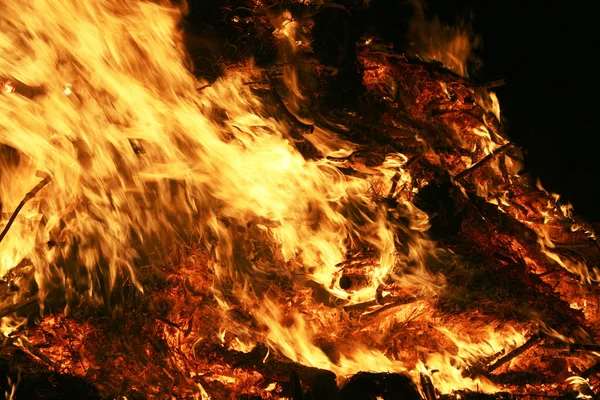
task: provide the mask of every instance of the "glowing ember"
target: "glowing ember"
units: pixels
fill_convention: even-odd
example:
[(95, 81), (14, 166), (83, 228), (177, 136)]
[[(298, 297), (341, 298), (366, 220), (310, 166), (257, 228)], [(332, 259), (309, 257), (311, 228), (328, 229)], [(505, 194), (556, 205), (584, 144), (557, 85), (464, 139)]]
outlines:
[(7, 81), (2, 82), (2, 87), (3, 93), (8, 94), (14, 92), (16, 89), (10, 80), (5, 80)]

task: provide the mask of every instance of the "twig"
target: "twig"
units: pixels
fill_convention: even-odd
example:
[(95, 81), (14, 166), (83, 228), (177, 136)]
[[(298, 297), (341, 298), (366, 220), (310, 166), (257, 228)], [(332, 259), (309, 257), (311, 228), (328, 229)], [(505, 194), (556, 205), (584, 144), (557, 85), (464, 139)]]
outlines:
[(600, 351), (600, 345), (596, 344), (569, 344), (568, 347), (569, 347), (569, 351), (572, 352), (577, 350), (596, 351), (596, 352)]
[(468, 169), (464, 170), (453, 177), (456, 181), (464, 178), (473, 172), (485, 165), (494, 158), (499, 155), (507, 151), (511, 147), (516, 145), (510, 142), (501, 146), (501, 147), (487, 155)]
[(598, 362), (593, 365), (581, 373), (580, 376), (581, 377), (585, 379), (599, 372), (600, 372), (600, 362)]
[(3, 230), (0, 234), (0, 243), (3, 240), (17, 216), (20, 211), (28, 201), (36, 195), (42, 188), (48, 184), (51, 180), (50, 176), (47, 176), (30, 191), (28, 192), (12, 214), (6, 225)]
[(585, 344), (571, 343), (566, 344), (557, 344), (544, 347), (555, 349), (559, 349), (566, 350), (570, 352), (581, 351), (591, 351), (596, 352), (600, 351), (600, 345), (596, 344)]
[(524, 344), (508, 353), (486, 368), (485, 371), (486, 373), (490, 373), (501, 366), (510, 361), (538, 343), (543, 337), (542, 333), (538, 332), (529, 338)]
[[(470, 377), (472, 378), (478, 375), (484, 374), (488, 375), (484, 368), (493, 361), (505, 355), (505, 349), (503, 349), (491, 355), (483, 358), (478, 361), (478, 362), (462, 372), (462, 377)], [(488, 378), (489, 380), (489, 376), (485, 376)]]
[(361, 314), (359, 318), (362, 324), (372, 324), (374, 320), (378, 320), (380, 316), (388, 311), (392, 310), (395, 308), (403, 306), (411, 302), (411, 299), (406, 299), (398, 298), (386, 303), (374, 311)]
[(47, 364), (54, 369), (58, 366), (51, 360), (51, 359), (36, 348), (27, 341), (21, 341), (22, 345), (21, 347), (26, 353), (39, 359)]
[(498, 79), (500, 80), (496, 80), (480, 84), (474, 85), (475, 88), (480, 89), (489, 89), (494, 88), (501, 87), (506, 85), (506, 80), (504, 79)]
[[(264, 80), (244, 82), (244, 85), (269, 85), (271, 84), (271, 80), (270, 79), (264, 79)], [(272, 78), (279, 77), (283, 76), (283, 73), (274, 73), (269, 75), (269, 78)]]
[(157, 317), (156, 319), (159, 321), (164, 323), (179, 330), (182, 330), (182, 328), (177, 324), (168, 320), (169, 319)]
[(30, 86), (18, 80), (10, 78), (7, 78), (0, 76), (0, 93), (8, 94), (15, 93), (28, 98), (32, 99), (39, 95), (43, 95), (46, 91), (44, 87), (38, 86)]

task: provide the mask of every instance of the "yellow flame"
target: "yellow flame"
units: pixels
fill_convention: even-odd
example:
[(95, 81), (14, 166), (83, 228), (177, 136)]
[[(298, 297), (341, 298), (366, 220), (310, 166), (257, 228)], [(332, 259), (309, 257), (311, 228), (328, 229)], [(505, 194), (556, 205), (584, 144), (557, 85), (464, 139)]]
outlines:
[[(268, 232), (280, 243), (286, 260), (300, 255), (305, 266), (332, 268), (344, 258), (344, 239), (351, 231), (360, 229), (343, 217), (337, 204), (353, 198), (369, 203), (362, 180), (348, 180), (326, 161), (306, 162), (284, 137), (285, 128), (274, 120), (261, 117), (260, 102), (244, 88), (242, 73), (226, 77), (198, 95), (195, 80), (183, 65), (184, 56), (176, 26), (178, 17), (172, 9), (151, 3), (91, 2), (31, 2), (26, 3), (30, 10), (24, 13), (22, 6), (6, 5), (2, 16), (23, 31), (20, 37), (3, 31), (1, 73), (46, 89), (46, 94), (33, 100), (15, 96), (1, 97), (2, 127), (0, 141), (20, 151), (29, 169), (22, 168), (2, 182), (4, 187), (12, 181), (32, 180), (30, 170), (37, 169), (51, 174), (53, 182), (43, 206), (31, 205), (23, 219), (46, 216), (41, 239), (47, 241), (55, 235), (71, 243), (78, 242), (77, 262), (87, 267), (90, 277), (98, 262), (107, 262), (112, 286), (118, 270), (132, 271), (135, 257), (129, 244), (133, 236), (166, 238), (184, 225), (218, 236), (221, 244), (216, 257), (221, 261), (231, 260), (231, 237), (221, 220), (233, 219), (241, 226), (258, 219), (273, 223)], [(40, 257), (30, 249), (3, 262), (4, 272), (21, 256), (33, 258), (43, 286), (54, 262), (74, 256), (69, 246), (59, 246)], [(15, 249), (22, 239), (32, 237), (16, 230), (9, 233), (14, 239), (2, 243), (2, 253)], [(228, 117), (223, 121), (212, 121), (210, 115), (225, 105)], [(3, 190), (4, 204), (14, 204), (19, 197)], [(375, 228), (372, 243), (390, 240)], [(67, 98), (61, 82), (73, 82)], [(319, 210), (318, 226), (306, 223), (315, 218), (313, 210)], [(381, 225), (383, 221), (366, 221), (367, 225)]]
[(445, 67), (459, 75), (466, 77), (468, 73), (469, 66), (468, 61), (473, 56), (472, 51), (478, 44), (478, 38), (474, 37), (467, 28), (461, 28), (442, 24), (438, 17), (431, 19), (427, 19), (424, 14), (423, 3), (416, 1), (411, 3), (415, 6), (415, 14), (410, 22), (409, 33), (416, 55), (426, 60), (441, 62)]
[(430, 375), (435, 387), (443, 393), (449, 393), (454, 390), (465, 389), (490, 393), (498, 391), (498, 387), (483, 377), (471, 378), (465, 378), (462, 373), (474, 365), (476, 361), (497, 354), (502, 351), (508, 351), (521, 345), (525, 342), (524, 332), (519, 332), (511, 327), (501, 333), (491, 327), (478, 335), (476, 341), (467, 336), (458, 334), (445, 327), (437, 327), (438, 330), (448, 337), (457, 348), (456, 353), (436, 353), (429, 355), (425, 363), (420, 361), (417, 366), (418, 372)]

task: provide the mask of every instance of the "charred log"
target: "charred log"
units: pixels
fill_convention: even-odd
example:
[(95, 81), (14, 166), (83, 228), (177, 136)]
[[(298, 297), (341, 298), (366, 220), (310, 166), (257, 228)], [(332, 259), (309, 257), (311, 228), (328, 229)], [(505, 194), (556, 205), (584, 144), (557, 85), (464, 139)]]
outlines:
[(530, 348), (538, 344), (543, 337), (543, 334), (537, 333), (532, 336), (522, 345), (516, 349), (510, 352), (496, 361), (492, 364), (486, 367), (486, 372), (489, 373), (493, 372), (493, 371), (521, 354)]
[(37, 185), (33, 189), (27, 193), (23, 199), (17, 206), (13, 213), (12, 213), (5, 226), (0, 234), (0, 242), (3, 240), (21, 210), (29, 200), (35, 196), (39, 191), (51, 181), (51, 177), (47, 176)]
[(378, 397), (387, 400), (422, 400), (422, 399), (415, 385), (409, 377), (401, 374), (372, 373), (362, 372), (350, 378), (340, 391), (340, 399), (358, 400), (374, 398)]

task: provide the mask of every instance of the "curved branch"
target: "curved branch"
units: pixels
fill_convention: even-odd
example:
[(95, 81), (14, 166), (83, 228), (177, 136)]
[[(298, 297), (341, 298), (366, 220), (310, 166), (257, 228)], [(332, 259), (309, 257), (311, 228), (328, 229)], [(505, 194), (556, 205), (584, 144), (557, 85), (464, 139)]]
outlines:
[(0, 234), (0, 242), (2, 242), (20, 211), (28, 201), (36, 195), (42, 188), (48, 184), (51, 180), (50, 176), (47, 176), (30, 191), (26, 195), (16, 208), (9, 219), (6, 225)]

